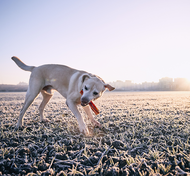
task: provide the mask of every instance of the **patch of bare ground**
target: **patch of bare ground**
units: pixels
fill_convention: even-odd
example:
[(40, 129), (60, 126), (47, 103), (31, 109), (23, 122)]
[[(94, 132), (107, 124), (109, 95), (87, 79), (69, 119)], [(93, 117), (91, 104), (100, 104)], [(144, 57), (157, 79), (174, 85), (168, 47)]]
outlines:
[[(42, 97), (37, 98), (26, 113), (24, 120), (24, 128), (16, 130), (15, 126), (24, 100), (25, 93), (0, 93), (0, 175), (60, 175), (74, 175), (78, 176), (87, 175), (119, 175), (141, 175), (139, 176), (150, 175), (154, 176), (163, 175), (190, 175), (190, 92), (114, 92), (112, 93), (105, 93), (103, 97), (95, 102), (101, 113), (95, 118), (103, 125), (102, 129), (91, 127), (87, 118), (86, 121), (92, 134), (88, 137), (79, 134), (78, 122), (66, 106), (64, 98), (56, 94), (47, 106), (45, 110), (45, 116), (51, 122), (45, 123), (39, 123), (39, 116), (38, 107)], [(80, 109), (84, 116), (82, 109)]]

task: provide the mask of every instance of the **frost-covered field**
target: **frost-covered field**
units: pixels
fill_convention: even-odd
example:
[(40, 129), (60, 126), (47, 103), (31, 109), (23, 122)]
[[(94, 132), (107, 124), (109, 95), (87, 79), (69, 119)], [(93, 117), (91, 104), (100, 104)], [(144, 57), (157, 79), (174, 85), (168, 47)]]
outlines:
[[(0, 137), (0, 174), (21, 175), (123, 175), (186, 175), (190, 174), (190, 92), (106, 92), (103, 97), (95, 102), (100, 111), (99, 115), (95, 117), (103, 125), (102, 129), (92, 127), (87, 118), (86, 121), (92, 134), (88, 137), (79, 134), (78, 124), (76, 119), (65, 104), (65, 99), (61, 97), (58, 93), (54, 96), (45, 109), (45, 116), (51, 121), (48, 123), (39, 123), (39, 116), (38, 107), (41, 101), (41, 96), (39, 96), (27, 111), (24, 120), (24, 128), (16, 130), (15, 127), (19, 114), (21, 108), (24, 101), (25, 93), (0, 93), (0, 128), (1, 132)], [(81, 112), (85, 117), (84, 113), (80, 107)]]

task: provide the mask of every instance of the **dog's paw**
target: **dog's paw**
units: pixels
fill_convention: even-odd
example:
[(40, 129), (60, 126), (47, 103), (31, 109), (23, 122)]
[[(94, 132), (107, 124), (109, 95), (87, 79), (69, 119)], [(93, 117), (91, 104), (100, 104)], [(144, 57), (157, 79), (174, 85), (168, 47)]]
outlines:
[(17, 129), (24, 127), (23, 126), (23, 124), (21, 123), (17, 123), (16, 127), (14, 128)]
[(96, 127), (102, 128), (102, 126), (98, 121), (94, 120), (93, 119), (92, 124), (95, 128)]
[(26, 127), (22, 125), (23, 126), (16, 126), (15, 128), (16, 132), (17, 130), (21, 130), (21, 131), (25, 129)]
[(85, 135), (88, 136), (89, 135), (89, 131), (86, 125), (82, 125), (84, 126), (79, 126), (80, 132)]
[(45, 123), (49, 122), (49, 119), (45, 118), (44, 118), (40, 120), (41, 123)]

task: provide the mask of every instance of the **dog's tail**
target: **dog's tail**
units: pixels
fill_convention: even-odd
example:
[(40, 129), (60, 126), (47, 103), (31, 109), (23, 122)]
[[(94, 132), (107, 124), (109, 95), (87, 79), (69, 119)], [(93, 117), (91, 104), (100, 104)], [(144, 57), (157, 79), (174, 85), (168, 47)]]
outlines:
[(32, 72), (32, 70), (36, 67), (34, 66), (29, 66), (25, 64), (18, 58), (14, 56), (11, 58), (21, 69), (22, 69), (26, 71), (28, 71)]

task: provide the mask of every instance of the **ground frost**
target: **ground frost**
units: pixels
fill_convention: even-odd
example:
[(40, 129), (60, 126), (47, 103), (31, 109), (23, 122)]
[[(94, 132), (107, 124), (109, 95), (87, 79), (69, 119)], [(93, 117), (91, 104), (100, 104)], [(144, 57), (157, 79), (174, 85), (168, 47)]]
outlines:
[[(41, 101), (41, 97), (37, 98), (33, 104), (28, 110), (24, 119), (24, 127), (18, 130), (14, 129), (24, 100), (24, 93), (0, 93), (0, 140), (0, 175), (28, 175), (107, 175), (122, 175), (190, 175), (190, 92), (114, 92), (112, 93), (105, 93), (103, 97), (95, 102), (100, 111), (99, 115), (95, 117), (104, 127), (101, 129), (92, 127), (88, 119), (85, 121), (88, 125), (91, 135), (87, 137), (80, 134), (77, 121), (69, 109), (65, 106), (65, 100), (57, 94), (55, 96), (46, 107), (44, 115), (51, 122), (45, 123), (39, 123), (39, 117), (38, 106)], [(80, 112), (85, 116), (81, 107)]]

